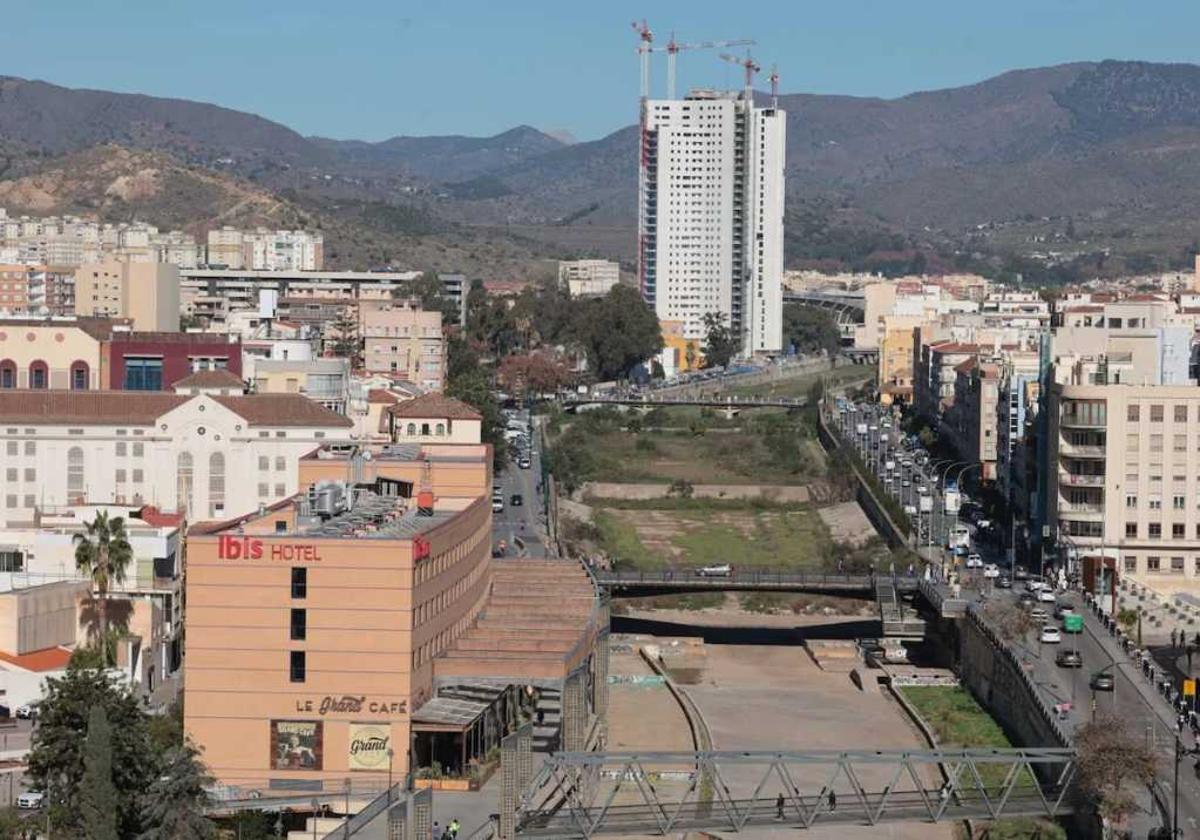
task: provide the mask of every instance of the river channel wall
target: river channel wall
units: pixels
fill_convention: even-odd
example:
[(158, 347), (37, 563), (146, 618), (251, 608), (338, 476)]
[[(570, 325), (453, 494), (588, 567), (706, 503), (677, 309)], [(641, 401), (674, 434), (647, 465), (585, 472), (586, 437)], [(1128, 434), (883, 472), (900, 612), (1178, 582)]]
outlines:
[[(867, 481), (858, 468), (856, 459), (848, 459), (854, 471), (856, 482), (856, 499), (871, 523), (890, 548), (904, 547), (908, 544), (904, 535), (886, 511), (880, 499), (875, 495)], [(817, 411), (817, 429), (819, 441), (827, 453), (832, 453), (841, 447), (841, 441), (838, 435), (827, 426), (823, 412)]]

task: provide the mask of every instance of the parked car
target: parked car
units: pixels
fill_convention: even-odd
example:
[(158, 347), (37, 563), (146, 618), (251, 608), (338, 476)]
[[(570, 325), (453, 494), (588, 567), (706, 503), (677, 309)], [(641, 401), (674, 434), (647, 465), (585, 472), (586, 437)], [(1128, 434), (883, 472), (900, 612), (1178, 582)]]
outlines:
[(1038, 590), (1037, 597), (1040, 602), (1049, 603), (1055, 603), (1056, 600), (1054, 592), (1048, 588)]
[(21, 793), (17, 799), (17, 807), (21, 809), (38, 809), (42, 807), (45, 796), (41, 791), (32, 790)]
[(1023, 566), (1017, 565), (1014, 570), (1013, 576), (1014, 580), (1023, 581), (1029, 577), (1028, 571)]
[(1059, 667), (1072, 668), (1077, 668), (1082, 667), (1082, 656), (1078, 651), (1066, 649), (1058, 652), (1055, 659), (1056, 663)]
[(1055, 607), (1054, 614), (1055, 618), (1062, 620), (1066, 615), (1074, 614), (1074, 609), (1070, 604), (1058, 602)]
[(1036, 601), (1036, 597), (1033, 593), (1027, 592), (1021, 592), (1018, 598), (1019, 603), (1025, 606), (1032, 606)]
[(1012, 580), (1006, 575), (1002, 574), (997, 578), (996, 583), (997, 588), (1006, 589), (1011, 589), (1013, 585)]
[(1061, 643), (1061, 633), (1059, 629), (1051, 625), (1047, 625), (1042, 628), (1039, 639), (1043, 643)]
[(530, 469), (531, 465), (531, 459), (527, 456), (521, 456), (518, 460), (518, 467), (521, 469)]
[(1030, 619), (1037, 623), (1043, 623), (1047, 622), (1049, 617), (1045, 609), (1039, 607), (1035, 607), (1030, 610)]
[(504, 508), (504, 504), (502, 499), (495, 499), (495, 497), (492, 501), (492, 509), (494, 513), (503, 512)]
[(1000, 572), (999, 567), (995, 564), (986, 564), (983, 568), (983, 577), (991, 579), (996, 579), (1000, 577)]
[(23, 719), (32, 720), (36, 718), (38, 705), (36, 701), (19, 706), (16, 710), (16, 718)]
[(1112, 674), (1108, 672), (1098, 672), (1092, 675), (1089, 685), (1093, 691), (1102, 691), (1109, 692), (1114, 691), (1115, 685), (1115, 680)]
[(510, 505), (514, 507), (523, 506), (523, 498), (521, 494), (513, 494), (510, 498)]
[(984, 568), (984, 566), (981, 555), (977, 553), (969, 553), (966, 558), (966, 568)]
[(733, 571), (733, 567), (729, 564), (716, 564), (703, 567), (696, 570), (696, 575), (700, 577), (728, 577), (732, 575)]

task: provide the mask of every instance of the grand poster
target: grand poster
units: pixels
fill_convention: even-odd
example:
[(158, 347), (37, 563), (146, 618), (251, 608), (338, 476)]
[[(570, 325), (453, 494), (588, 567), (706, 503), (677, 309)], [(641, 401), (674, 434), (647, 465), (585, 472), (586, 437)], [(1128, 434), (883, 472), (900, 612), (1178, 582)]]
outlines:
[(391, 745), (391, 726), (386, 724), (374, 724), (353, 723), (349, 725), (348, 757), (350, 770), (386, 770), (389, 762), (388, 751)]
[(323, 766), (323, 723), (316, 721), (271, 720), (270, 725), (271, 767), (276, 770), (321, 770)]

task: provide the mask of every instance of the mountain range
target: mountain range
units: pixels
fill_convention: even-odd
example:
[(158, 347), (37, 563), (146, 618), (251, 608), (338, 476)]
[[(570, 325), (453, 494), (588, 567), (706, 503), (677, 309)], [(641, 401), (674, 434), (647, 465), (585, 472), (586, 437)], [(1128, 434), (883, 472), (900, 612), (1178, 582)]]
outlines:
[[(782, 95), (778, 105), (788, 112), (788, 259), (790, 265), (886, 266), (918, 255), (946, 266), (1033, 257), (1042, 264), (1087, 259), (1098, 269), (1178, 264), (1197, 240), (1192, 210), (1200, 201), (1200, 66), (1121, 61), (1102, 61), (1014, 71), (968, 86), (887, 99), (805, 94)], [(238, 206), (265, 219), (304, 219), (327, 226), (335, 218), (368, 239), (377, 231), (376, 251), (344, 248), (342, 258), (404, 263), (411, 255), (388, 236), (441, 245), (460, 237), (507, 252), (517, 273), (523, 261), (578, 252), (632, 258), (636, 187), (636, 126), (623, 127), (596, 141), (578, 143), (523, 125), (492, 137), (396, 137), (377, 143), (306, 136), (255, 115), (195, 102), (63, 87), (0, 76), (0, 177), (19, 185), (0, 188), (0, 202), (13, 211), (72, 206), (99, 213), (166, 212), (143, 204), (137, 190), (107, 202), (69, 193), (82, 182), (68, 171), (91, 154), (155, 155), (156, 165), (207, 179), (198, 194), (229, 191), (229, 200), (195, 201), (169, 216), (169, 224), (208, 225)], [(482, 257), (470, 266), (441, 264), (432, 267), (486, 271)]]

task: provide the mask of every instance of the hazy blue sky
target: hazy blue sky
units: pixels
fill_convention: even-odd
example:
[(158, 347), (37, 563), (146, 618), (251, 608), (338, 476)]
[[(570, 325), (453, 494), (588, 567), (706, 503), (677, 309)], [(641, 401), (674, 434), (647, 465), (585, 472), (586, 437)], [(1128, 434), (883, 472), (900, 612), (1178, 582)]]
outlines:
[[(1193, 0), (1007, 0), (1001, 3), (978, 0), (756, 0), (660, 0), (585, 2), (570, 0), (163, 0), (0, 0), (0, 74), (43, 79), (60, 84), (197, 99), (261, 114), (308, 134), (376, 140), (399, 134), (491, 134), (523, 122), (544, 129), (568, 129), (581, 139), (594, 139), (634, 120), (638, 71), (630, 22), (645, 15), (663, 44), (673, 28), (681, 40), (757, 38), (760, 64), (779, 63), (784, 92), (813, 92), (892, 97), (919, 90), (970, 83), (1013, 68), (1104, 58), (1191, 61), (1200, 56), (1200, 4)], [(680, 56), (680, 83), (738, 86), (741, 72), (719, 61), (712, 52), (692, 52)], [(655, 65), (657, 87), (666, 79), (661, 57)]]

